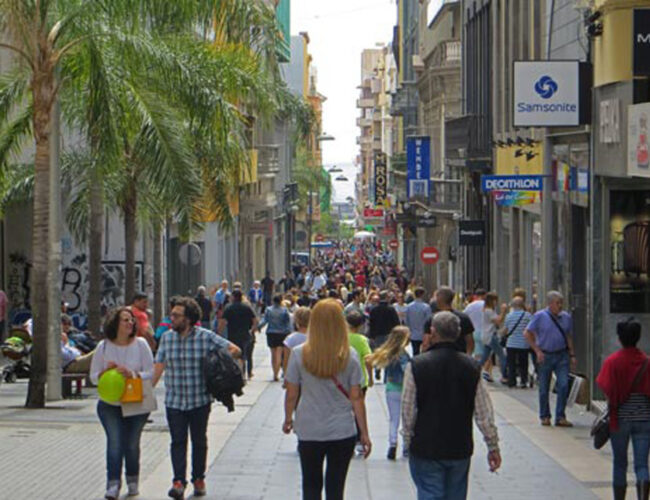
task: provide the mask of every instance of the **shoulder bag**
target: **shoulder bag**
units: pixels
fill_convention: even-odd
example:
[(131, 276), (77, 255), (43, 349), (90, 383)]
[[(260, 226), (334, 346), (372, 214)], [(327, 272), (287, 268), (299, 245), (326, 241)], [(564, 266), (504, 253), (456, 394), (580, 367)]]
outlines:
[(350, 396), (347, 390), (345, 389), (336, 376), (332, 376), (331, 378), (334, 383), (339, 391), (349, 400)]
[(555, 325), (562, 335), (566, 345), (567, 350), (569, 349), (567, 335), (563, 328), (562, 328), (560, 324), (554, 316), (550, 311), (546, 310), (546, 312)]
[[(591, 429), (590, 434), (593, 439), (593, 444), (595, 449), (600, 449), (606, 444), (610, 437), (610, 412), (609, 407), (599, 416), (595, 419)], [(642, 366), (637, 373), (634, 379), (631, 388), (631, 392), (635, 389), (646, 370), (649, 361), (647, 357)]]

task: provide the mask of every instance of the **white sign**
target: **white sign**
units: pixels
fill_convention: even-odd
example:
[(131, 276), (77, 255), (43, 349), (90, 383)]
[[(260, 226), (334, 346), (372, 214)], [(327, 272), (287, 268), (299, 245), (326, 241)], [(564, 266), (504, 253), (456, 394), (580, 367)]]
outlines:
[(620, 99), (613, 99), (611, 100), (604, 100), (600, 102), (599, 124), (600, 126), (600, 142), (608, 144), (620, 142)]
[(628, 108), (628, 175), (632, 177), (645, 177), (650, 178), (650, 163), (648, 137), (648, 131), (650, 116), (650, 103), (641, 103), (643, 104), (631, 105)]
[(514, 126), (519, 127), (570, 126), (576, 126), (580, 124), (579, 61), (514, 61)]

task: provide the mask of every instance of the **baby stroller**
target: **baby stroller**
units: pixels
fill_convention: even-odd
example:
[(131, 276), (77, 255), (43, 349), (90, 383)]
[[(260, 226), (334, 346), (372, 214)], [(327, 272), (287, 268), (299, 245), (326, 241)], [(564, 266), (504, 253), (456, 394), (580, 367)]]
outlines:
[(5, 366), (2, 371), (2, 379), (7, 383), (15, 383), (18, 378), (29, 378), (31, 369), (29, 359), (32, 347), (32, 340), (28, 332), (23, 328), (18, 326), (14, 326), (9, 333), (9, 338), (0, 345), (0, 352), (12, 362)]

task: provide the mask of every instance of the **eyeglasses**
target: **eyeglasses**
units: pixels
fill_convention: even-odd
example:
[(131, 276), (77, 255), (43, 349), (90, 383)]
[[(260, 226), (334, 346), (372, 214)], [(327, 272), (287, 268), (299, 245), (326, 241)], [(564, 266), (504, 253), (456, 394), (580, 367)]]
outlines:
[(172, 312), (171, 314), (170, 312), (170, 317), (177, 318), (184, 317), (185, 315), (180, 313), (176, 313)]

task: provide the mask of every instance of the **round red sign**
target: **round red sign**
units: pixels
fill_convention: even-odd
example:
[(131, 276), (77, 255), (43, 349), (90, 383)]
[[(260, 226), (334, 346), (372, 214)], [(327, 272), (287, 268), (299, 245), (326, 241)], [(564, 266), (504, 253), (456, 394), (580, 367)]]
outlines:
[(434, 247), (426, 247), (421, 250), (420, 254), (421, 260), (424, 264), (435, 264), (439, 259), (439, 254), (438, 250)]
[(388, 242), (388, 246), (393, 250), (397, 250), (399, 246), (399, 244), (398, 240), (394, 239)]

